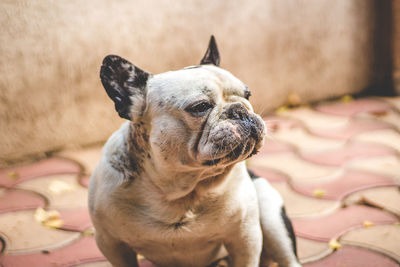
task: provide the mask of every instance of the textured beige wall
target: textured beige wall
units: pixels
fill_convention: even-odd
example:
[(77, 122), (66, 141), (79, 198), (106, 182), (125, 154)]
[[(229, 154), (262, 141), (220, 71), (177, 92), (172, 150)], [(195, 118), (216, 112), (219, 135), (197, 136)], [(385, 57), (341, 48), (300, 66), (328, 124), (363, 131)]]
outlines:
[(104, 56), (111, 53), (125, 57), (138, 66), (153, 73), (157, 73), (198, 63), (205, 51), (210, 34), (216, 35), (222, 59), (221, 66), (229, 70), (249, 85), (253, 92), (252, 102), (259, 112), (269, 110), (283, 104), (290, 92), (296, 92), (304, 102), (317, 100), (362, 90), (370, 83), (372, 70), (371, 55), (371, 42), (374, 25), (372, 17), (372, 0), (287, 0), (223, 1), (179, 0), (161, 1), (157, 0), (117, 1), (110, 0), (80, 1), (76, 0), (58, 1), (3, 0), (0, 4), (0, 131), (0, 162), (4, 163), (26, 155), (57, 149), (67, 145), (81, 145), (105, 140), (121, 123), (101, 86), (98, 76), (99, 67)]

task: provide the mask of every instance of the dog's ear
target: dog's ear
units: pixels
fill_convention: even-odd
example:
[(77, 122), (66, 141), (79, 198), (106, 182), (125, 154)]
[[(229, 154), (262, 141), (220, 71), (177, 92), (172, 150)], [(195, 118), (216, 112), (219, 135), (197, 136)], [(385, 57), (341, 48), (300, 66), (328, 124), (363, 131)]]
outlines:
[(216, 42), (214, 36), (212, 35), (210, 39), (208, 48), (205, 55), (204, 56), (200, 63), (202, 65), (208, 64), (212, 64), (216, 66), (219, 66), (220, 60), (220, 58)]
[(108, 55), (103, 61), (100, 72), (101, 81), (109, 97), (114, 101), (116, 110), (120, 117), (130, 120), (133, 120), (142, 114), (145, 108), (146, 84), (151, 74), (140, 69), (121, 57), (113, 55)]

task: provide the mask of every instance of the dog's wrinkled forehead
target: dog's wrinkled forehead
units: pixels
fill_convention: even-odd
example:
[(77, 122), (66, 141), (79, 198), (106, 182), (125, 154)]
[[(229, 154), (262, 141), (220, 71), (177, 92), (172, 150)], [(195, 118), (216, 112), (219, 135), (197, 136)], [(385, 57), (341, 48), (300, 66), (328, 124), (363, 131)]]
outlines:
[(201, 65), (197, 66), (192, 66), (180, 70), (167, 72), (156, 75), (149, 81), (148, 88), (149, 100), (158, 99), (173, 101), (180, 105), (187, 101), (193, 100), (197, 98), (202, 98), (207, 97), (211, 99), (214, 99), (218, 97), (224, 98), (231, 95), (245, 96), (248, 89), (243, 83), (229, 72), (216, 66), (208, 65)]

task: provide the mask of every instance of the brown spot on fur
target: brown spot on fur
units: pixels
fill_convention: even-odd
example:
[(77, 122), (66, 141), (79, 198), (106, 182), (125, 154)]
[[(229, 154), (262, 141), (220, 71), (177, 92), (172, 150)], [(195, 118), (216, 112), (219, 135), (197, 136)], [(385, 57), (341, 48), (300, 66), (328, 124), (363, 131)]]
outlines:
[(148, 143), (148, 136), (145, 124), (139, 123), (131, 123), (128, 134), (125, 141), (126, 145), (125, 150), (120, 153), (113, 158), (111, 162), (111, 166), (115, 169), (124, 174), (126, 183), (125, 187), (129, 186), (135, 178), (140, 175), (143, 170), (143, 162), (146, 157), (150, 158), (150, 154), (147, 153), (149, 144)]

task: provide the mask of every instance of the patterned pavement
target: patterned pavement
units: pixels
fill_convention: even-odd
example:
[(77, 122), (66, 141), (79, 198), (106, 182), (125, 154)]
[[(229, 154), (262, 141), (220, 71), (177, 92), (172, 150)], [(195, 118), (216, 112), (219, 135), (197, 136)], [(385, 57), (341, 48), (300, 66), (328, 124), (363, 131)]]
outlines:
[[(269, 136), (262, 151), (248, 162), (250, 169), (257, 174), (267, 178), (283, 196), (288, 214), (292, 219), (298, 240), (298, 254), (304, 266), (313, 267), (345, 266), (350, 267), (400, 266), (400, 98), (368, 98), (353, 100), (346, 97), (339, 101), (322, 103), (311, 107), (281, 108), (273, 115), (265, 118), (269, 131)], [(110, 266), (95, 245), (93, 231), (87, 209), (87, 186), (90, 174), (100, 157), (101, 147), (70, 151), (63, 151), (49, 158), (32, 163), (0, 170), (0, 267), (21, 267), (32, 266), (49, 267), (60, 266), (103, 267)], [(149, 267), (154, 265), (141, 258), (141, 267)]]

